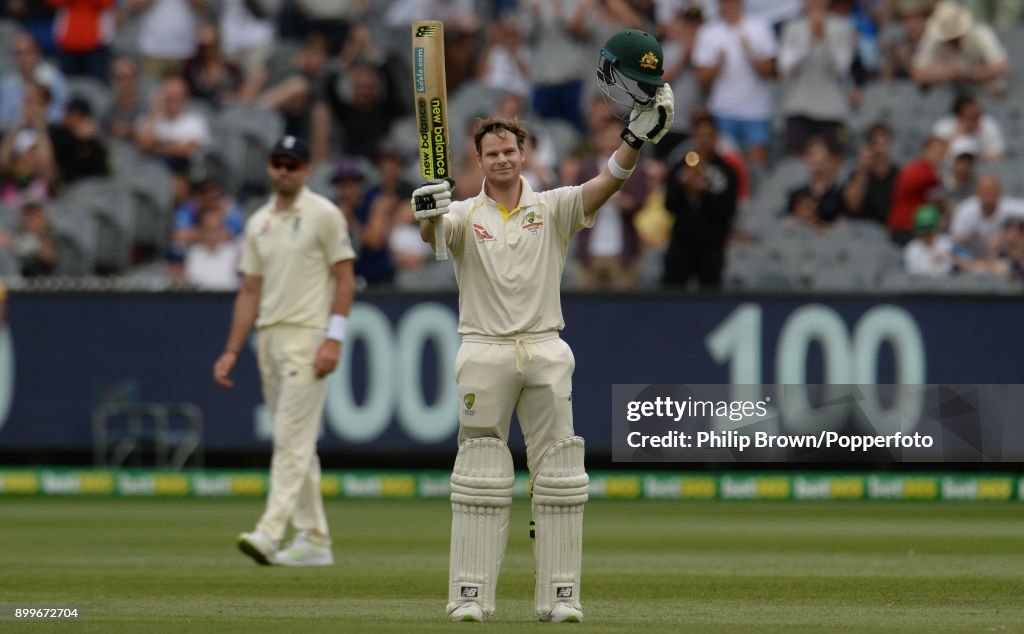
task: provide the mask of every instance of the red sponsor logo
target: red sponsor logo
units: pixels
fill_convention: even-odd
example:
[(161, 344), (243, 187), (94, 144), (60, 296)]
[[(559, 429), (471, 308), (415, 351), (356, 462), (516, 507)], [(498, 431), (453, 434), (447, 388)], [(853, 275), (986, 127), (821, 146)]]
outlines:
[(476, 235), (478, 241), (494, 240), (494, 236), (483, 226), (478, 224), (473, 224), (473, 228)]

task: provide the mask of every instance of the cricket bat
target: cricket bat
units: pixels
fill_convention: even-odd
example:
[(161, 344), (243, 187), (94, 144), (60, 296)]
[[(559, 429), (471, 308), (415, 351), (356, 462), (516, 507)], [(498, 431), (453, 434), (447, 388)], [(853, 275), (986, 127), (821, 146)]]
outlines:
[[(428, 180), (440, 180), (450, 177), (446, 85), (444, 53), (444, 38), (443, 21), (417, 21), (412, 24), (413, 71), (415, 110), (419, 139), (421, 175)], [(443, 217), (433, 218), (436, 260), (448, 260)]]

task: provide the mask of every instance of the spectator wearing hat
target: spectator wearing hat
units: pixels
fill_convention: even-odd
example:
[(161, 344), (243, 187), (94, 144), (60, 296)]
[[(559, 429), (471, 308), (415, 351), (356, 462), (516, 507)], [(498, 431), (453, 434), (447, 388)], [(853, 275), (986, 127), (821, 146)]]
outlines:
[(894, 186), (890, 211), (885, 222), (892, 240), (902, 246), (909, 242), (914, 236), (913, 231), (914, 212), (922, 205), (928, 203), (935, 203), (943, 206), (940, 174), (948, 148), (948, 142), (938, 137), (928, 137), (920, 155), (902, 168)]
[(943, 0), (936, 7), (927, 23), (925, 33), (913, 59), (912, 78), (923, 87), (939, 84), (948, 84), (963, 89), (982, 88), (994, 96), (1002, 96), (1005, 91), (1005, 79), (1010, 70), (1010, 62), (1006, 51), (992, 28), (985, 24), (975, 22), (969, 10), (952, 0)]
[(974, 259), (983, 260), (991, 258), (991, 242), (1008, 218), (1024, 218), (1024, 199), (1003, 196), (1001, 182), (998, 176), (991, 174), (984, 174), (978, 178), (975, 195), (967, 199), (956, 208), (952, 219), (951, 232), (954, 241), (969, 252)]
[(872, 220), (884, 225), (889, 214), (893, 192), (901, 167), (894, 162), (891, 153), (893, 132), (885, 123), (876, 123), (870, 127), (866, 135), (866, 143), (859, 151), (856, 167), (845, 184), (843, 190), (844, 203), (850, 217)]
[(83, 178), (110, 175), (107, 146), (100, 136), (91, 105), (82, 98), (74, 97), (68, 103), (63, 121), (50, 127), (49, 131), (57, 164), (60, 182), (64, 185), (69, 185)]
[(954, 253), (954, 242), (950, 236), (939, 233), (942, 213), (936, 205), (929, 204), (920, 206), (914, 213), (913, 227), (916, 236), (903, 249), (903, 267), (910, 274), (938, 277), (950, 275), (954, 270), (957, 259)]
[(996, 120), (991, 116), (984, 113), (982, 105), (977, 97), (965, 94), (957, 97), (954, 103), (953, 112), (936, 121), (932, 130), (932, 134), (953, 143), (960, 139), (967, 139), (975, 149), (976, 156), (989, 163), (1000, 161), (1005, 153), (1005, 139)]
[(810, 137), (821, 136), (834, 146), (839, 146), (843, 139), (843, 125), (849, 114), (847, 87), (851, 78), (850, 73), (855, 51), (856, 34), (850, 22), (830, 13), (828, 0), (804, 0), (806, 16), (786, 23), (783, 28), (778, 58), (778, 69), (783, 81), (781, 109), (786, 118), (785, 147), (789, 154), (800, 155)]

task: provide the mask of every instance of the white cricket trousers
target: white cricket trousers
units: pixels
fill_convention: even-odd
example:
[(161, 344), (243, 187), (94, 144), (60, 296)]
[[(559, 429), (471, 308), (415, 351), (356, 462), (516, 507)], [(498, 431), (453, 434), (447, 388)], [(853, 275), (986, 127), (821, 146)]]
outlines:
[(545, 452), (556, 442), (574, 436), (571, 397), (575, 360), (569, 347), (555, 332), (519, 335), (513, 338), (499, 338), (468, 335), (464, 337), (455, 361), (456, 378), (459, 394), (459, 444), (469, 438), (492, 437), (508, 442), (512, 412), (516, 411), (525, 440), (529, 472), (533, 474)]
[(258, 358), (264, 397), (272, 421), (273, 437), (273, 451), (270, 474), (270, 487), (265, 511), (257, 527), (274, 540), (282, 539), (290, 519), (295, 529), (308, 531), (316, 542), (330, 545), (330, 539), (320, 490), (321, 470), (316, 447), (326, 395), (327, 380), (316, 378), (313, 365), (317, 349), (326, 336), (323, 330), (289, 326), (273, 326), (260, 329), (258, 337)]

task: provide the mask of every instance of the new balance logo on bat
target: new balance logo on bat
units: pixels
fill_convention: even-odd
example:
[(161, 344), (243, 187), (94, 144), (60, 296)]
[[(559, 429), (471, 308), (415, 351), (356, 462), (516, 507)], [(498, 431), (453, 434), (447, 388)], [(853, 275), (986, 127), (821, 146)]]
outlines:
[(573, 598), (573, 586), (557, 586), (556, 589), (556, 598)]
[(438, 27), (435, 25), (429, 25), (425, 26), (419, 26), (416, 30), (415, 37), (434, 37), (438, 31)]
[(478, 598), (479, 588), (474, 586), (461, 586), (460, 593), (460, 598)]

